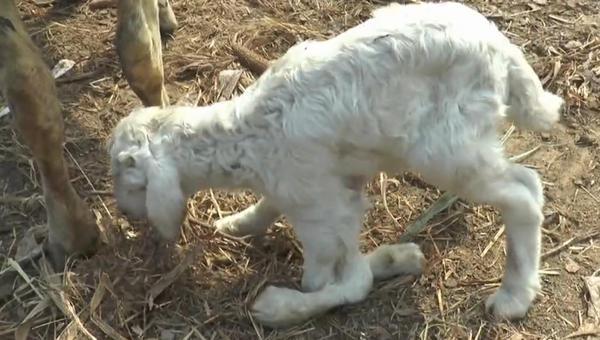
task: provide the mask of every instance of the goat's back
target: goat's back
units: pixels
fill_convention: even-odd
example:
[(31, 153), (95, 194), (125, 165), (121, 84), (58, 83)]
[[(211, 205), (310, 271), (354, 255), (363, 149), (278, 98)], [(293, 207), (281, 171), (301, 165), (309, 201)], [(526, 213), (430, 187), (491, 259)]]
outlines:
[(507, 51), (515, 47), (482, 15), (463, 5), (450, 4), (394, 5), (376, 11), (373, 18), (327, 41), (308, 41), (294, 46), (267, 71), (247, 92), (249, 115), (279, 114), (284, 133), (290, 143), (314, 143), (323, 145), (337, 152), (342, 148), (350, 158), (365, 159), (365, 154), (378, 155), (379, 159), (413, 159), (412, 150), (419, 149), (419, 158), (446, 148), (455, 149), (483, 135), (494, 135), (497, 120), (502, 116), (507, 98), (507, 82), (509, 58)]

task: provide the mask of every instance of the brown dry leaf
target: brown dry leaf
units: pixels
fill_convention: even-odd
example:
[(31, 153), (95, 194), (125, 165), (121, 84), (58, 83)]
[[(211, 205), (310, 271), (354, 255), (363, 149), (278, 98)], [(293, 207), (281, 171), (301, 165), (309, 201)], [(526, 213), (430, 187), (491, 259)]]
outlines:
[(33, 320), (39, 314), (46, 309), (49, 305), (49, 300), (47, 297), (46, 299), (40, 300), (36, 305), (29, 313), (22, 322), (23, 324), (28, 323)]
[(508, 340), (523, 340), (525, 339), (523, 335), (520, 333), (515, 333), (513, 334), (512, 334)]
[[(69, 299), (63, 290), (62, 284), (57, 275), (55, 275), (51, 266), (46, 259), (42, 259), (41, 263), (41, 273), (43, 278), (49, 285), (45, 292), (63, 314), (73, 322), (77, 330), (88, 338), (95, 340), (95, 338), (84, 325), (77, 313), (74, 304)], [(66, 333), (64, 338), (71, 338)]]
[(101, 303), (105, 295), (107, 286), (110, 281), (108, 274), (103, 272), (100, 276), (100, 280), (92, 297), (90, 304), (90, 313), (93, 317), (97, 308)]
[(33, 325), (33, 320), (29, 320), (25, 322), (18, 326), (15, 332), (15, 340), (27, 340), (29, 335), (29, 333)]
[(134, 333), (140, 337), (142, 336), (144, 332), (143, 332), (142, 328), (138, 325), (135, 325), (131, 327), (131, 329)]
[(175, 340), (175, 333), (171, 330), (161, 330), (160, 335), (160, 340)]
[(584, 280), (585, 284), (590, 296), (590, 300), (588, 304), (588, 316), (596, 321), (596, 323), (600, 322), (600, 277), (591, 276), (589, 277), (585, 277)]
[(155, 299), (168, 287), (177, 279), (177, 277), (193, 263), (199, 253), (200, 253), (199, 248), (201, 247), (196, 247), (188, 251), (183, 261), (167, 274), (163, 276), (151, 287), (146, 299), (150, 310), (153, 308)]
[(575, 273), (580, 270), (580, 267), (577, 262), (576, 263), (573, 259), (569, 258), (568, 260), (567, 258), (567, 262), (565, 265), (565, 269), (567, 272), (572, 274)]
[(38, 241), (41, 235), (47, 234), (47, 229), (46, 225), (39, 225), (37, 226), (33, 226), (28, 229), (27, 230), (24, 235), (18, 243), (17, 250), (15, 256), (15, 260), (19, 261), (35, 253), (41, 249)]
[(219, 100), (227, 99), (231, 98), (231, 96), (237, 85), (243, 72), (242, 70), (224, 70), (219, 73), (218, 78), (220, 85), (220, 93)]
[[(102, 320), (94, 317), (90, 318), (94, 324), (105, 334), (111, 339), (116, 340), (125, 340), (128, 338), (126, 338), (120, 334), (111, 326)], [(143, 333), (140, 328), (141, 333), (139, 335), (141, 336)]]
[(600, 335), (600, 327), (599, 325), (595, 325), (591, 323), (585, 323), (576, 331), (566, 336), (565, 338), (573, 338), (587, 336), (596, 335)]

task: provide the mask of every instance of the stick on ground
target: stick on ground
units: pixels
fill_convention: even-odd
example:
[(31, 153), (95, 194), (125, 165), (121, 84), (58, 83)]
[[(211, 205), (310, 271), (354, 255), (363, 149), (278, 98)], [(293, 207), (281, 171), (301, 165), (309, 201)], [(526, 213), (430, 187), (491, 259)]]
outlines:
[(233, 53), (236, 55), (241, 65), (249, 69), (255, 76), (259, 76), (265, 72), (270, 66), (270, 62), (256, 53), (251, 51), (243, 46), (232, 42), (231, 46)]

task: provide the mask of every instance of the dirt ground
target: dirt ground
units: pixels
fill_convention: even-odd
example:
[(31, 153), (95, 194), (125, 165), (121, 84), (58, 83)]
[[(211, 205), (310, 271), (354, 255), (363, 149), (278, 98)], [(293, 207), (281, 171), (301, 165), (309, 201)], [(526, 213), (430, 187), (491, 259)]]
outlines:
[[(484, 313), (483, 301), (498, 285), (505, 257), (501, 218), (491, 209), (459, 201), (435, 216), (415, 239), (427, 256), (427, 269), (420, 278), (396, 278), (377, 284), (365, 302), (336, 309), (325, 315), (293, 329), (274, 331), (255, 324), (248, 315), (248, 307), (265, 283), (299, 287), (301, 249), (286, 221), (279, 222), (263, 238), (241, 240), (216, 234), (209, 225), (220, 216), (241, 210), (257, 199), (250, 193), (199, 192), (189, 203), (189, 213), (178, 245), (167, 255), (157, 258), (147, 225), (130, 225), (117, 211), (112, 197), (106, 146), (107, 136), (118, 121), (140, 104), (121, 75), (113, 47), (115, 10), (90, 11), (86, 2), (61, 0), (41, 6), (27, 0), (20, 2), (21, 13), (36, 43), (41, 47), (50, 66), (65, 57), (77, 63), (57, 84), (67, 126), (66, 147), (73, 184), (94, 210), (107, 241), (93, 258), (72, 262), (60, 286), (54, 275), (33, 277), (31, 283), (20, 283), (17, 290), (0, 305), (0, 338), (84, 339), (84, 329), (99, 339), (551, 339), (600, 337), (600, 324), (587, 326), (589, 297), (583, 278), (600, 272), (600, 239), (584, 237), (598, 230), (600, 214), (600, 151), (600, 2), (593, 0), (466, 0), (500, 26), (514, 43), (521, 45), (546, 87), (566, 98), (567, 106), (560, 127), (550, 133), (536, 134), (515, 130), (505, 143), (510, 156), (536, 150), (522, 162), (537, 169), (544, 179), (546, 200), (543, 253), (559, 248), (541, 261), (543, 290), (525, 320), (511, 323), (494, 321)], [(302, 39), (329, 37), (368, 18), (372, 8), (386, 1), (330, 0), (172, 0), (181, 27), (164, 48), (166, 80), (171, 102), (206, 104), (220, 99), (219, 71), (240, 68), (229, 47), (233, 39), (271, 60)], [(38, 173), (29, 154), (6, 118), (0, 119), (0, 249), (3, 269), (18, 250), (18, 242), (28, 228), (46, 223)], [(397, 241), (407, 227), (442, 194), (422, 181), (417, 174), (391, 174), (377, 178), (368, 186), (374, 206), (365, 218), (362, 242), (365, 250)], [(201, 246), (202, 252), (186, 267), (185, 253)], [(237, 94), (254, 79), (246, 71), (236, 89)], [(150, 303), (147, 297), (151, 292), (163, 292)], [(183, 271), (171, 281), (173, 267)], [(161, 282), (171, 283), (161, 291)], [(385, 182), (385, 202), (381, 193)]]

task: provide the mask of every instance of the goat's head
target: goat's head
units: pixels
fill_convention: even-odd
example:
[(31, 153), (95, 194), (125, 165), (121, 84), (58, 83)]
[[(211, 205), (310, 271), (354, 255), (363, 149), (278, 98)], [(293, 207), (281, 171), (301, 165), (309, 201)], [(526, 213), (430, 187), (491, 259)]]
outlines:
[(151, 125), (153, 125), (153, 116), (162, 109), (155, 107), (136, 110), (120, 122), (114, 130), (109, 145), (113, 183), (113, 190), (119, 209), (129, 217), (136, 219), (147, 218), (163, 239), (172, 240), (179, 236), (180, 225), (185, 214), (186, 200), (180, 186), (179, 176), (175, 164), (171, 163), (169, 158), (161, 157), (160, 146), (153, 143)]

